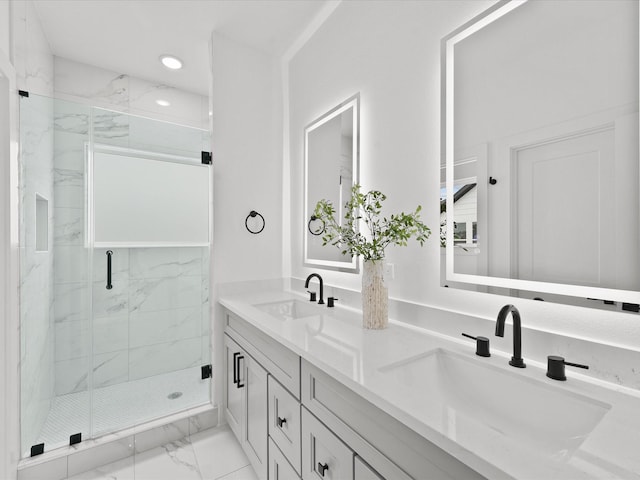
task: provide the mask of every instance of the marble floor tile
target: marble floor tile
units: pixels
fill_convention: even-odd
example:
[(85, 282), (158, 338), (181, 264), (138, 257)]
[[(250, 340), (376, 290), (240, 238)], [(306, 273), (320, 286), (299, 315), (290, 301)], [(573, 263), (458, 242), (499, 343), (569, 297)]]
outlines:
[(113, 462), (90, 471), (79, 474), (68, 478), (71, 480), (135, 480), (134, 467), (134, 457), (132, 456), (127, 458)]
[(250, 465), (249, 465), (229, 474), (222, 477), (217, 477), (219, 478), (215, 480), (259, 480), (256, 474)]
[(100, 467), (84, 473), (69, 477), (68, 480), (233, 480), (257, 480), (257, 477), (234, 435), (227, 425), (206, 430), (177, 441), (170, 442), (164, 445)]
[(202, 480), (195, 453), (193, 447), (187, 438), (185, 438), (135, 455), (134, 462), (135, 480), (172, 480), (176, 479), (185, 480)]
[(203, 431), (190, 436), (191, 441), (196, 454), (203, 479), (208, 480), (215, 480), (238, 470), (250, 464), (249, 461), (228, 425), (224, 425), (216, 428)]

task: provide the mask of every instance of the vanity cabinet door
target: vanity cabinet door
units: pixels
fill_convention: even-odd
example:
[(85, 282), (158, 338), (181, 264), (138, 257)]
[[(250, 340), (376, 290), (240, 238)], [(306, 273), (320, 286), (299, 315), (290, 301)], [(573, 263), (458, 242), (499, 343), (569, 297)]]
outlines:
[(270, 375), (268, 383), (269, 411), (269, 420), (268, 425), (269, 435), (273, 440), (280, 450), (299, 474), (301, 473), (301, 407), (299, 402), (283, 387)]
[(353, 462), (354, 454), (344, 443), (303, 407), (302, 412), (302, 479), (307, 480), (354, 480)]
[(354, 459), (354, 480), (383, 480), (381, 476), (380, 476), (359, 457), (356, 455)]
[(267, 427), (267, 371), (249, 355), (245, 355), (245, 358), (241, 360), (242, 374), (240, 379), (245, 396), (244, 403), (244, 413), (245, 421), (242, 440), (243, 448), (260, 479), (267, 479), (268, 466), (267, 459), (268, 432)]
[(225, 335), (224, 337), (225, 359), (225, 379), (224, 410), (226, 419), (236, 437), (240, 442), (242, 437), (243, 411), (243, 392), (242, 388), (238, 387), (238, 365), (244, 353), (238, 344)]
[(226, 419), (260, 479), (267, 479), (267, 435), (267, 371), (233, 340), (226, 334), (224, 338), (225, 352), (225, 384), (224, 409)]
[(297, 473), (289, 463), (283, 454), (270, 437), (269, 440), (269, 480), (299, 480), (300, 478)]

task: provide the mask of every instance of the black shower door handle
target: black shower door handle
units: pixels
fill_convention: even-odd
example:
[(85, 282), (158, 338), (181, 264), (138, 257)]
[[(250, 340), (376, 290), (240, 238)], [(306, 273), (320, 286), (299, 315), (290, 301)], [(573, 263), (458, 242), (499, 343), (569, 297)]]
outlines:
[(112, 281), (112, 258), (113, 252), (109, 249), (106, 253), (107, 257), (107, 280), (106, 289), (110, 290), (111, 289), (113, 288)]

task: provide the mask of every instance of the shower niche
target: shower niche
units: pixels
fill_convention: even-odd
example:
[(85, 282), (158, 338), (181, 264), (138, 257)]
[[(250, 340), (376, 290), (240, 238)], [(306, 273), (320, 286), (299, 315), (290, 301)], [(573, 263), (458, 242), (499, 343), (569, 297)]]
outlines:
[(20, 224), (21, 408), (21, 441), (23, 456), (49, 450), (128, 428), (210, 403), (212, 378), (202, 378), (202, 367), (210, 364), (210, 224), (212, 167), (202, 163), (201, 152), (210, 150), (210, 134), (206, 131), (32, 94), (20, 99), (20, 166), (21, 212)]

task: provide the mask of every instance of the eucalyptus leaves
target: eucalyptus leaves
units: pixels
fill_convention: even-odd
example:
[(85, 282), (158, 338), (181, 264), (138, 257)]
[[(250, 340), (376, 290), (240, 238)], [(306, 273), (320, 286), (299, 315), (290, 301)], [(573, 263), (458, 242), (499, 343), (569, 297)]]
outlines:
[[(360, 193), (360, 184), (352, 186), (351, 199), (345, 205), (344, 225), (340, 225), (335, 217), (336, 211), (332, 204), (326, 200), (321, 200), (316, 204), (314, 215), (325, 223), (325, 230), (322, 237), (323, 245), (331, 244), (341, 249), (343, 254), (354, 256), (361, 255), (365, 261), (369, 260), (374, 261), (384, 259), (386, 247), (390, 245), (405, 246), (413, 236), (422, 246), (432, 231), (419, 220), (420, 205), (413, 213), (407, 214), (403, 213), (391, 215), (389, 218), (381, 217), (382, 204), (387, 198), (382, 192), (374, 190), (364, 193)], [(369, 235), (365, 236), (359, 230), (358, 225), (362, 219), (369, 230)]]

